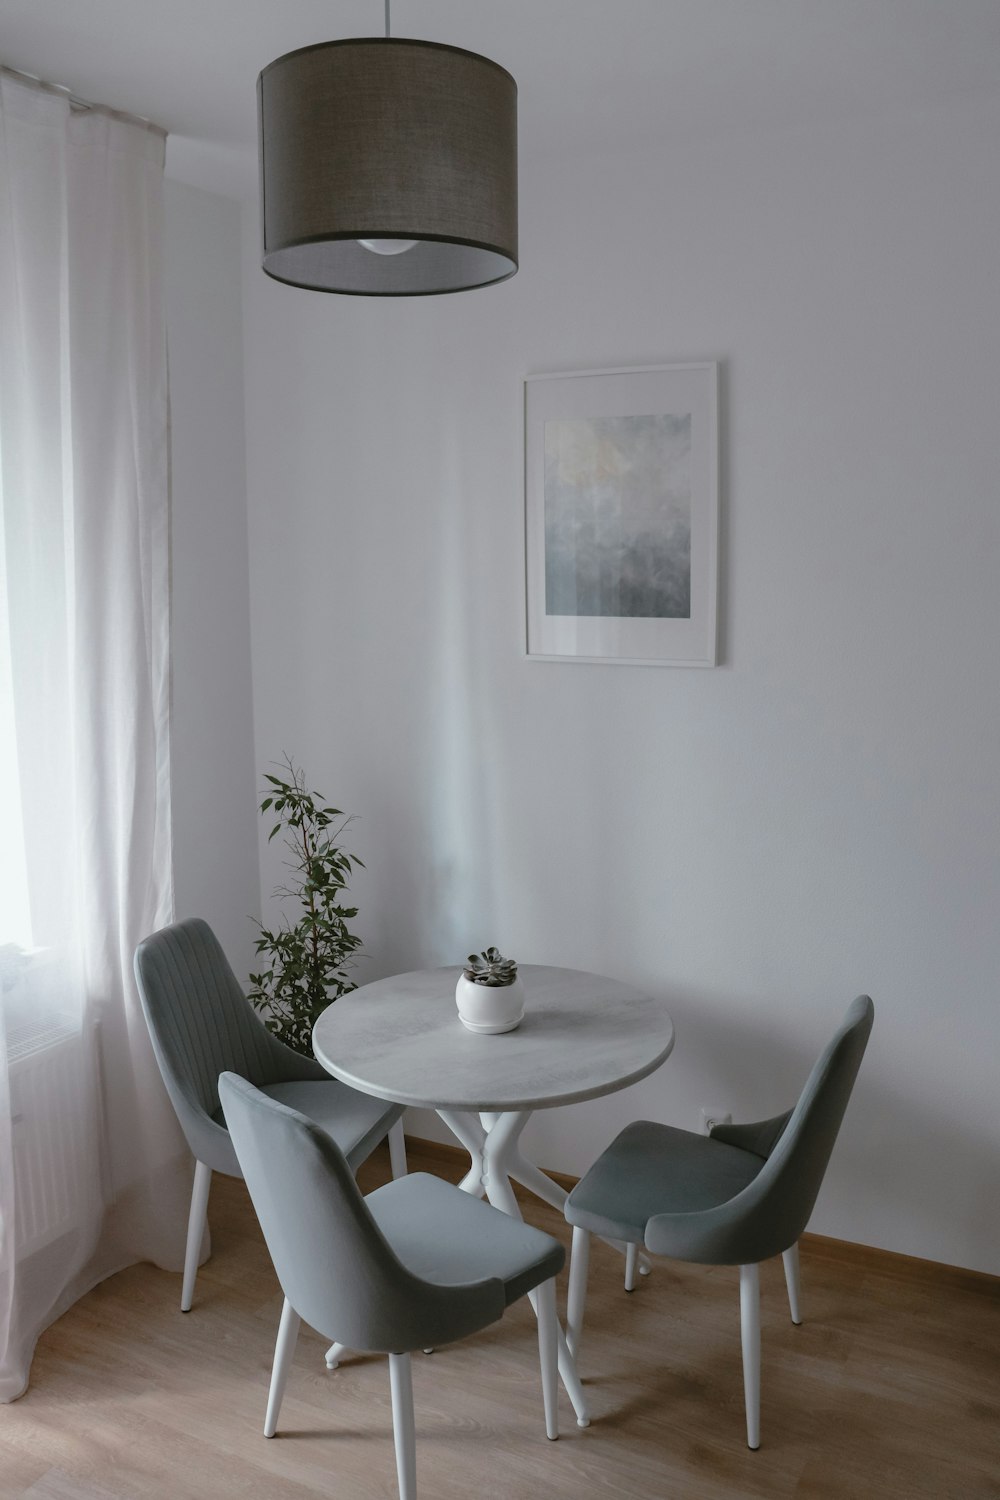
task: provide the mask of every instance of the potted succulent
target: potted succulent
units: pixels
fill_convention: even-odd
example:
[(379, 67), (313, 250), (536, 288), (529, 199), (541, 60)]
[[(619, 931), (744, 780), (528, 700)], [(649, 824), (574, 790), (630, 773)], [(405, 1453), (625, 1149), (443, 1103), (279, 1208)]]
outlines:
[(486, 1034), (497, 1034), (513, 1030), (519, 1025), (524, 1013), (524, 992), (515, 961), (503, 957), (494, 945), (479, 954), (470, 954), (456, 987), (456, 1002), (461, 1021), (470, 1031)]

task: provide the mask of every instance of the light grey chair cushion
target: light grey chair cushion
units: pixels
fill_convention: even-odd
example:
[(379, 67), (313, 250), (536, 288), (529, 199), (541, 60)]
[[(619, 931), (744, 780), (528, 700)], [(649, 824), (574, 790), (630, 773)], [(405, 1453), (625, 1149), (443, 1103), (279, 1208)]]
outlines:
[(366, 1200), (361, 1194), (341, 1150), (320, 1127), (229, 1072), (219, 1079), (221, 1100), (243, 1172), (283, 1292), (296, 1313), (325, 1336), (356, 1348), (396, 1354), (448, 1343), (497, 1321), (510, 1301), (554, 1274), (564, 1262), (560, 1243), (448, 1185), (419, 1173), (390, 1183)]
[(659, 1213), (694, 1213), (729, 1201), (751, 1183), (764, 1165), (760, 1157), (710, 1138), (654, 1122), (636, 1121), (625, 1128), (575, 1187), (564, 1209), (569, 1223), (606, 1237), (641, 1244), (649, 1218)]
[(812, 1212), (872, 1028), (875, 1008), (868, 996), (853, 1001), (840, 1028), (814, 1066), (795, 1108), (787, 1115), (745, 1126), (717, 1127), (710, 1138), (646, 1122), (625, 1130), (598, 1160), (569, 1196), (565, 1211), (568, 1222), (634, 1243), (641, 1242), (653, 1253), (705, 1264), (752, 1264), (784, 1252), (797, 1242)]
[(434, 1176), (412, 1173), (369, 1194), (364, 1200), (375, 1222), (403, 1264), (414, 1275), (435, 1284), (448, 1285), (497, 1277), (502, 1281), (507, 1306), (542, 1282), (559, 1273), (566, 1259), (562, 1245), (546, 1233), (509, 1216)]
[(293, 1051), (268, 1031), (247, 1000), (210, 926), (194, 917), (155, 932), (138, 946), (135, 956), (135, 971), (140, 999), (161, 1074), (193, 1156), (214, 1170), (233, 1176), (242, 1176), (220, 1106), (218, 1079), (221, 1072), (229, 1070), (263, 1087), (291, 1088), (303, 1113), (318, 1109), (352, 1163), (356, 1167), (403, 1113), (403, 1107), (370, 1098), (331, 1078), (320, 1064)]

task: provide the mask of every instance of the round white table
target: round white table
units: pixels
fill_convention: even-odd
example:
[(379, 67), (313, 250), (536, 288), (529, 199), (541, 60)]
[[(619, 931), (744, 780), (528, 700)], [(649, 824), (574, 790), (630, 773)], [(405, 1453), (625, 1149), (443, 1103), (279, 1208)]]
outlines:
[[(511, 1184), (512, 1178), (560, 1210), (567, 1195), (563, 1189), (524, 1156), (518, 1141), (533, 1111), (595, 1098), (623, 1088), (649, 1075), (668, 1058), (674, 1043), (673, 1025), (661, 1002), (629, 986), (603, 976), (562, 968), (526, 965), (519, 968), (526, 996), (524, 1018), (515, 1031), (497, 1035), (472, 1034), (460, 1022), (454, 1001), (458, 967), (411, 972), (376, 981), (340, 998), (322, 1014), (313, 1031), (314, 1055), (332, 1075), (362, 1091), (400, 1104), (434, 1109), (469, 1153), (472, 1166), (460, 1185), (513, 1216), (521, 1216)], [(559, 1371), (582, 1426), (588, 1419), (583, 1391), (564, 1337), (560, 1335)], [(327, 1360), (332, 1363), (341, 1351), (335, 1345)]]

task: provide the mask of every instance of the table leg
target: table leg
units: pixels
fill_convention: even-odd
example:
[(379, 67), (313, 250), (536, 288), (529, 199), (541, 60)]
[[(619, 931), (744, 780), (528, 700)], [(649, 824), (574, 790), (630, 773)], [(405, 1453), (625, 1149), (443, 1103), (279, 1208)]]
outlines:
[(451, 1111), (437, 1110), (438, 1115), (468, 1152), (471, 1159), (470, 1170), (459, 1184), (460, 1188), (481, 1198), (486, 1194), (486, 1171), (485, 1148), (487, 1132), (475, 1115)]
[(491, 1203), (516, 1218), (522, 1218), (510, 1181), (512, 1161), (518, 1156), (517, 1142), (530, 1117), (530, 1110), (493, 1115), (480, 1115), (485, 1131), (485, 1136), (482, 1155), (484, 1168), (482, 1180), (486, 1195)]
[[(480, 1152), (482, 1167), (480, 1181), (491, 1204), (517, 1220), (522, 1217), (510, 1180), (508, 1157), (516, 1152), (518, 1139), (530, 1117), (530, 1111), (479, 1116), (484, 1130), (484, 1138)], [(585, 1395), (561, 1325), (557, 1325), (558, 1361), (559, 1374), (576, 1413), (578, 1426), (587, 1427), (590, 1420)], [(537, 1317), (538, 1303), (536, 1291), (527, 1294)]]

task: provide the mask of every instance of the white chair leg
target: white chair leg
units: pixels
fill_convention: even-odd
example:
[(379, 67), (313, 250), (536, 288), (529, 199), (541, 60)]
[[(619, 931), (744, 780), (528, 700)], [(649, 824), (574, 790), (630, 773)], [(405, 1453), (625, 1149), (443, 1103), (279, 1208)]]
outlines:
[(750, 1449), (755, 1450), (759, 1447), (760, 1437), (759, 1411), (760, 1407), (760, 1319), (759, 1296), (759, 1267), (755, 1264), (740, 1266), (741, 1331), (746, 1414), (747, 1440)]
[(189, 1215), (181, 1299), (181, 1312), (187, 1312), (191, 1309), (202, 1241), (205, 1227), (212, 1170), (201, 1161), (196, 1161)]
[(549, 1440), (558, 1439), (557, 1393), (558, 1383), (558, 1332), (555, 1287), (555, 1279), (549, 1279), (538, 1286), (536, 1308), (541, 1376), (546, 1435)]
[(791, 1320), (797, 1327), (802, 1321), (800, 1309), (800, 1270), (798, 1241), (792, 1247), (784, 1252), (782, 1256), (790, 1310)]
[(299, 1315), (295, 1312), (287, 1298), (285, 1298), (279, 1324), (264, 1424), (264, 1436), (271, 1439), (275, 1434), (289, 1369), (296, 1345), (300, 1324)]
[(404, 1177), (408, 1174), (404, 1131), (401, 1117), (391, 1128), (388, 1134), (391, 1167), (393, 1179), (398, 1179)]
[(337, 1369), (340, 1361), (346, 1351), (346, 1346), (338, 1342), (330, 1346), (326, 1352), (325, 1357), (325, 1362), (328, 1369), (333, 1370)]
[(590, 1231), (575, 1225), (573, 1229), (567, 1304), (566, 1338), (569, 1351), (573, 1359), (577, 1358), (582, 1333), (586, 1296), (589, 1261)]
[[(557, 1327), (558, 1357), (559, 1374), (575, 1412), (578, 1427), (587, 1428), (590, 1424), (590, 1416), (585, 1394), (577, 1372), (574, 1358), (570, 1353), (562, 1329)], [(535, 1294), (530, 1292), (529, 1297)]]
[(409, 1353), (389, 1355), (393, 1424), (399, 1495), (399, 1500), (416, 1500), (416, 1469), (415, 1438), (411, 1362)]
[(630, 1293), (635, 1290), (638, 1253), (638, 1244), (629, 1242), (626, 1247), (626, 1259), (624, 1285), (625, 1291)]

